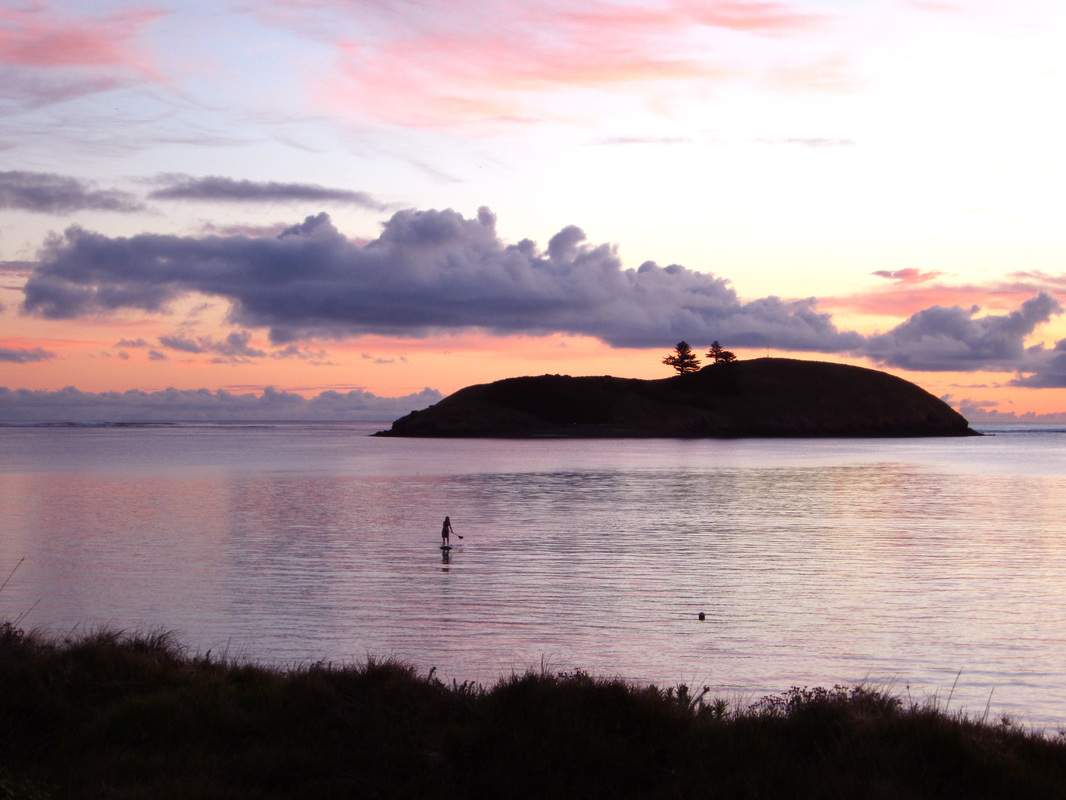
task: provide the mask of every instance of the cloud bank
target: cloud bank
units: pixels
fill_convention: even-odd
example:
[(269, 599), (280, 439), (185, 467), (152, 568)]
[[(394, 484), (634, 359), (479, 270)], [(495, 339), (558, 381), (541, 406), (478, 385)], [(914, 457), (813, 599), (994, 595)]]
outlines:
[(47, 360), (55, 357), (55, 354), (38, 347), (31, 349), (20, 349), (0, 348), (0, 362), (15, 363), (21, 364), (38, 362)]
[(0, 208), (55, 214), (62, 214), (84, 210), (97, 210), (119, 212), (132, 212), (145, 210), (144, 204), (132, 194), (115, 190), (96, 190), (86, 183), (70, 177), (55, 174), (20, 171), (0, 172)]
[(310, 399), (268, 387), (260, 394), (236, 394), (225, 391), (167, 389), (156, 392), (139, 391), (88, 393), (70, 387), (57, 391), (0, 388), (0, 422), (56, 422), (79, 421), (123, 422), (230, 421), (390, 421), (417, 409), (425, 408), (443, 398), (440, 392), (427, 388), (420, 392), (397, 398), (384, 398), (359, 390), (345, 392), (325, 391)]
[(1009, 385), (1027, 388), (1066, 388), (1066, 338), (1057, 342), (1053, 348), (1045, 348), (1039, 345), (1026, 352), (1030, 362), (1033, 366), (1030, 375), (1020, 376), (1011, 381)]
[(235, 203), (266, 203), (304, 201), (325, 202), (355, 205), (374, 210), (384, 210), (388, 207), (378, 202), (365, 192), (329, 188), (313, 184), (304, 184), (239, 180), (218, 176), (196, 177), (185, 175), (167, 175), (160, 178), (166, 185), (149, 193), (148, 198), (158, 200), (184, 200)]
[(694, 341), (724, 339), (734, 346), (786, 346), (797, 350), (835, 352), (862, 344), (859, 334), (838, 331), (812, 300), (786, 301), (773, 297), (742, 303), (727, 281), (677, 265), (661, 267), (649, 261), (636, 269), (624, 269), (613, 245), (590, 245), (578, 227), (570, 225), (552, 237), (543, 253), (530, 239), (511, 246), (498, 239), (493, 213), (483, 208), (473, 220), (452, 211), (399, 211), (385, 224), (380, 237), (362, 246), (343, 237), (323, 212), (287, 229), (279, 237), (209, 236), (199, 238), (148, 234), (115, 239), (74, 227), (46, 244), (39, 265), (24, 286), (24, 310), (49, 318), (71, 318), (132, 308), (156, 312), (191, 292), (228, 299), (232, 323), (269, 329), (272, 342), (283, 343), (310, 337), (340, 338), (363, 334), (423, 336), (442, 331), (477, 328), (497, 334), (564, 332), (594, 336), (613, 346), (656, 347), (687, 337)]
[[(326, 202), (343, 205), (353, 205), (376, 211), (388, 210), (389, 206), (378, 201), (365, 192), (333, 188), (312, 184), (249, 181), (215, 176), (199, 177), (169, 174), (155, 179), (163, 185), (147, 194), (148, 199), (239, 204), (309, 202)], [(109, 189), (97, 189), (87, 182), (59, 174), (21, 171), (0, 171), (0, 208), (52, 214), (67, 214), (79, 211), (108, 211), (126, 213), (146, 211), (149, 207), (133, 193)]]
[(1041, 413), (1031, 412), (1019, 413), (1008, 409), (1002, 410), (998, 408), (1000, 402), (966, 398), (955, 400), (949, 396), (941, 398), (955, 407), (971, 424), (978, 423), (1020, 424), (1066, 424), (1066, 412)]
[[(366, 334), (411, 337), (474, 328), (500, 335), (565, 333), (591, 336), (615, 347), (664, 347), (683, 339), (695, 343), (721, 340), (730, 346), (865, 356), (887, 366), (926, 371), (1020, 370), (1039, 383), (1042, 370), (1060, 369), (1057, 353), (1024, 348), (1026, 338), (1063, 308), (1050, 294), (1041, 292), (1007, 314), (979, 316), (979, 308), (934, 306), (919, 311), (891, 330), (873, 337), (838, 329), (814, 298), (787, 300), (772, 296), (742, 302), (726, 279), (673, 264), (662, 267), (650, 261), (635, 269), (624, 269), (614, 245), (592, 245), (578, 226), (567, 226), (550, 239), (544, 251), (529, 239), (508, 245), (497, 236), (494, 215), (484, 207), (470, 220), (452, 210), (402, 210), (386, 222), (379, 237), (363, 245), (343, 237), (324, 212), (291, 226), (275, 237), (234, 235), (196, 237), (147, 234), (117, 239), (73, 227), (47, 244), (24, 288), (23, 310), (49, 318), (66, 319), (130, 309), (161, 312), (173, 301), (193, 293), (223, 298), (230, 303), (230, 322), (248, 328), (267, 328), (275, 345), (316, 338), (342, 338)], [(174, 341), (163, 344), (194, 353), (204, 343)], [(228, 342), (235, 356), (248, 344), (246, 339)]]
[(968, 308), (935, 306), (918, 312), (887, 334), (870, 337), (863, 348), (863, 353), (881, 363), (910, 370), (933, 371), (988, 369), (1001, 371), (1021, 368), (1032, 362), (1031, 353), (1025, 350), (1024, 341), (1037, 327), (1062, 311), (1061, 305), (1049, 294), (1042, 293), (1024, 302), (1019, 310), (1004, 315), (975, 318), (978, 307)]

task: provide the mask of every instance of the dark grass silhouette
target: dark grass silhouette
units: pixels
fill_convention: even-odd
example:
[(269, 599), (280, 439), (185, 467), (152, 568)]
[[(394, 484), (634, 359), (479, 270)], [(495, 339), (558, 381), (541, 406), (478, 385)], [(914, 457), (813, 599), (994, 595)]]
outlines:
[(396, 662), (371, 660), (359, 665), (309, 664), (282, 670), (187, 652), (170, 634), (103, 631), (58, 640), (8, 624), (0, 625), (0, 798), (456, 798), (1061, 798), (1066, 796), (1066, 742), (999, 720), (990, 724), (863, 686), (790, 690), (741, 707), (680, 686), (662, 688), (545, 669), (509, 677), (491, 686), (443, 681)]

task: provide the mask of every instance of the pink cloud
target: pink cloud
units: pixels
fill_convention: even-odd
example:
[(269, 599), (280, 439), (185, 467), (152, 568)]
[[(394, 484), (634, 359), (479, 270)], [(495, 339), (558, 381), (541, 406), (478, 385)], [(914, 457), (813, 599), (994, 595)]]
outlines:
[[(576, 6), (555, 1), (538, 3), (502, 3), (493, 7), (490, 25), (484, 18), (484, 7), (449, 4), (450, 17), (422, 10), (402, 21), (381, 13), (368, 23), (365, 8), (360, 8), (359, 35), (332, 39), (340, 78), (315, 89), (320, 104), (405, 124), (451, 124), (480, 119), (533, 120), (557, 115), (543, 93), (580, 89), (645, 90), (649, 83), (668, 81), (724, 81), (753, 76), (768, 88), (846, 88), (847, 60), (840, 57), (812, 59), (805, 53), (760, 64), (760, 50), (743, 47), (744, 37), (804, 37), (825, 26), (827, 19), (779, 2), (706, 2), (674, 0), (649, 7), (596, 2)], [(395, 6), (383, 5), (390, 13), (399, 11)]]
[(919, 11), (944, 14), (963, 14), (967, 12), (965, 6), (959, 4), (948, 2), (941, 2), (937, 0), (907, 0), (906, 6)]
[(900, 270), (890, 271), (884, 270), (874, 271), (873, 275), (906, 284), (915, 283), (923, 283), (938, 277), (944, 273), (937, 271), (923, 272), (915, 268), (905, 268)]
[(1006, 280), (991, 284), (953, 284), (934, 280), (943, 273), (935, 272), (924, 272), (914, 269), (902, 269), (894, 271), (879, 271), (872, 274), (895, 281), (890, 288), (881, 288), (845, 296), (819, 298), (819, 306), (838, 312), (852, 312), (870, 315), (891, 317), (910, 316), (923, 309), (933, 306), (951, 307), (958, 306), (967, 307), (976, 306), (985, 311), (1006, 311), (1016, 308), (1019, 299), (1043, 292), (1066, 302), (1066, 276), (1050, 276), (1042, 273), (1024, 272), (1014, 273)]
[(788, 4), (773, 2), (701, 2), (697, 0), (682, 0), (673, 5), (689, 14), (693, 20), (703, 25), (764, 34), (790, 33), (808, 29), (824, 22), (824, 17), (796, 10)]
[(136, 46), (136, 40), (147, 26), (159, 19), (165, 12), (148, 9), (134, 9), (115, 12), (101, 17), (73, 17), (68, 13), (48, 9), (44, 2), (36, 2), (20, 8), (0, 7), (0, 63), (16, 67), (37, 68), (72, 67), (101, 68), (125, 68), (148, 74), (154, 73), (149, 57)]
[(710, 76), (711, 70), (696, 60), (635, 53), (623, 46), (588, 48), (576, 36), (559, 43), (535, 44), (500, 34), (475, 40), (465, 37), (425, 37), (399, 40), (382, 47), (368, 48), (365, 43), (351, 40), (337, 43), (342, 80), (333, 83), (318, 96), (323, 103), (405, 124), (433, 124), (485, 119), (523, 123), (544, 119), (554, 114), (540, 104), (533, 105), (523, 93), (548, 92), (563, 88), (588, 88), (645, 81), (686, 79)]
[(646, 36), (650, 34), (677, 34), (695, 26), (722, 29), (764, 35), (776, 35), (803, 32), (821, 25), (826, 19), (822, 16), (796, 10), (786, 3), (733, 1), (711, 2), (704, 0), (674, 0), (657, 6), (619, 6), (604, 2), (583, 4), (577, 7), (566, 5), (547, 9), (547, 15), (561, 27), (577, 27), (603, 35)]

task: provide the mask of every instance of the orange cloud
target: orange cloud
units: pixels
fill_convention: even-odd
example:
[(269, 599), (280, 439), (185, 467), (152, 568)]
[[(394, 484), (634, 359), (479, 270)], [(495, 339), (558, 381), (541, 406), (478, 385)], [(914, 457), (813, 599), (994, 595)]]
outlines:
[(811, 62), (778, 66), (766, 72), (761, 81), (769, 88), (785, 92), (824, 91), (851, 91), (862, 85), (853, 73), (850, 58), (840, 54)]

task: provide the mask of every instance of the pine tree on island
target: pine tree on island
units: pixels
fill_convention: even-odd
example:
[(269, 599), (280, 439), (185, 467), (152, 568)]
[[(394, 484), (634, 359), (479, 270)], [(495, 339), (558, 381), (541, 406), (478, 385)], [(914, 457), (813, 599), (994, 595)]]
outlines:
[(725, 350), (717, 340), (711, 343), (710, 351), (706, 355), (707, 358), (713, 359), (713, 364), (728, 363), (736, 361), (736, 355), (731, 351)]
[(662, 359), (662, 363), (666, 364), (674, 368), (678, 374), (683, 374), (697, 371), (700, 367), (700, 362), (688, 343), (684, 341), (680, 341), (676, 346), (675, 350)]

